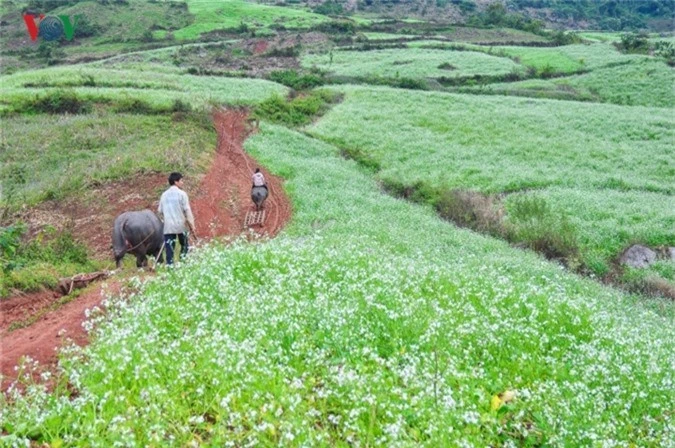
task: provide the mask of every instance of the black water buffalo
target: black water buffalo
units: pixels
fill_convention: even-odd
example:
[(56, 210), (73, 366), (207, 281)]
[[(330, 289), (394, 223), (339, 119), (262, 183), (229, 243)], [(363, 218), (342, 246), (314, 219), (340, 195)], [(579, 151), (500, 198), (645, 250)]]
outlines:
[[(147, 210), (127, 212), (121, 214), (115, 219), (112, 238), (114, 255), (117, 268), (119, 268), (121, 260), (127, 252), (136, 255), (137, 261), (137, 267), (147, 266), (147, 253), (156, 258), (162, 248), (163, 240), (163, 224), (155, 214), (151, 211)], [(158, 261), (163, 262), (163, 258), (161, 255)]]
[(256, 210), (259, 210), (263, 208), (264, 203), (268, 196), (268, 189), (263, 186), (256, 186), (252, 188), (251, 197), (252, 201), (256, 204)]

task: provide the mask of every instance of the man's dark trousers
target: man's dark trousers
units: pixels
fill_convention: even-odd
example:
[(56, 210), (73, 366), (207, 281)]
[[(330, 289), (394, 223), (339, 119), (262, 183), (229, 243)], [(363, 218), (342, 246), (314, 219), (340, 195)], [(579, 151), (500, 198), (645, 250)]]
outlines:
[(183, 258), (187, 255), (188, 251), (188, 239), (186, 233), (181, 233), (179, 234), (164, 234), (164, 238), (166, 253), (166, 261), (167, 265), (173, 264), (173, 260), (176, 242), (177, 237), (181, 245), (181, 258)]

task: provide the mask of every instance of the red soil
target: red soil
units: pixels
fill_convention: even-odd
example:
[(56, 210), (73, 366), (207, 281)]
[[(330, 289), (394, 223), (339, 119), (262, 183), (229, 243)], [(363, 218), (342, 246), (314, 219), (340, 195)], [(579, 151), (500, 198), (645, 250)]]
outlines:
[[(247, 126), (247, 112), (240, 110), (218, 110), (213, 116), (218, 138), (217, 150), (210, 169), (203, 178), (198, 188), (188, 190), (197, 228), (197, 236), (202, 239), (242, 234), (246, 210), (255, 210), (250, 198), (251, 176), (255, 167), (260, 167), (267, 180), (271, 194), (265, 205), (267, 216), (263, 225), (255, 230), (270, 236), (276, 235), (291, 217), (291, 205), (283, 191), (282, 180), (270, 174), (243, 151), (243, 141), (254, 131)], [(113, 294), (119, 294), (122, 288), (122, 279), (112, 279), (105, 282), (91, 285), (72, 301), (60, 306), (54, 303), (61, 297), (59, 293), (48, 291), (20, 295), (0, 302), (0, 340), (2, 390), (6, 390), (16, 375), (15, 367), (25, 355), (38, 362), (42, 369), (53, 370), (57, 360), (57, 351), (66, 339), (80, 345), (88, 343), (87, 334), (82, 326), (85, 316), (85, 311), (101, 304), (105, 290)], [(75, 201), (47, 203), (36, 209), (26, 212), (22, 218), (35, 228), (46, 223), (58, 224), (68, 221), (74, 235), (89, 246), (95, 257), (112, 259), (110, 235), (114, 218), (122, 211), (146, 209), (156, 210), (159, 196), (166, 187), (166, 174), (151, 174), (92, 190), (93, 205)], [(22, 328), (11, 330), (12, 324), (28, 324), (31, 319), (36, 322)]]

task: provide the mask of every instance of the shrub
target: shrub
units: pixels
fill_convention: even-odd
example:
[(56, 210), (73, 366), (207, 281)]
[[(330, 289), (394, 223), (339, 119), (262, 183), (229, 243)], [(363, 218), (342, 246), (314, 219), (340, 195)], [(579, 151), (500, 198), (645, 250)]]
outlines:
[(155, 112), (152, 106), (147, 102), (143, 100), (136, 98), (126, 98), (119, 101), (113, 108), (116, 112), (121, 113), (144, 114), (150, 114)]
[(300, 95), (290, 100), (287, 100), (276, 94), (259, 104), (252, 114), (252, 118), (261, 119), (293, 126), (300, 126), (310, 123), (312, 119), (323, 114), (328, 108), (330, 103), (337, 101), (338, 95), (328, 91), (322, 90), (318, 90), (307, 94)]
[(330, 34), (354, 34), (356, 30), (356, 26), (353, 22), (345, 20), (331, 20), (331, 21), (318, 24), (313, 27), (313, 30)]
[(304, 90), (313, 88), (324, 84), (325, 80), (322, 74), (300, 74), (295, 70), (284, 70), (280, 71), (271, 72), (268, 76), (270, 80), (287, 86), (297, 90)]
[(451, 221), (462, 227), (467, 227), (477, 231), (484, 232), (497, 236), (503, 236), (504, 232), (502, 226), (503, 210), (494, 197), (485, 195), (475, 191), (453, 190), (448, 190), (441, 193), (440, 197), (437, 204), (437, 209), (442, 217)]
[(179, 99), (175, 99), (172, 105), (171, 110), (173, 112), (178, 112), (187, 113), (192, 111), (192, 107), (190, 104)]
[(328, 16), (333, 15), (338, 15), (343, 14), (344, 10), (341, 4), (334, 0), (330, 0), (325, 2), (314, 8), (313, 7), (313, 12), (317, 14), (328, 15)]
[(26, 235), (27, 227), (22, 223), (15, 223), (7, 227), (0, 228), (0, 262), (3, 274), (0, 281), (0, 295), (6, 295), (11, 288), (17, 288), (21, 290), (35, 290), (44, 286), (51, 287), (56, 286), (59, 276), (76, 271), (84, 271), (93, 269), (92, 263), (88, 260), (86, 247), (75, 241), (72, 234), (69, 230), (58, 231), (52, 227), (47, 227), (29, 239)]
[(523, 243), (528, 247), (550, 258), (563, 260), (569, 264), (577, 264), (578, 254), (578, 245), (575, 228), (565, 215), (555, 213), (543, 198), (523, 195), (516, 197), (508, 203), (508, 219), (506, 225), (507, 237), (512, 241)]
[(643, 32), (638, 33), (623, 33), (621, 36), (621, 40), (616, 45), (619, 50), (629, 53), (647, 53), (649, 50), (649, 44), (648, 35)]
[(64, 114), (62, 113), (79, 114), (89, 113), (91, 110), (91, 105), (89, 101), (79, 98), (73, 90), (59, 89), (54, 91), (51, 91), (44, 95), (37, 95), (33, 98), (25, 101), (19, 106), (20, 110), (35, 113)]

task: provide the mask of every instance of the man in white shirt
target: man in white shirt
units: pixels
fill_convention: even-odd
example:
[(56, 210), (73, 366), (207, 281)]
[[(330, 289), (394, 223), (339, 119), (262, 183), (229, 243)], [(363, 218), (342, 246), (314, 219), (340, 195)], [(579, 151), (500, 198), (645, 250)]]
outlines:
[(166, 259), (167, 265), (173, 264), (173, 257), (177, 237), (181, 245), (181, 257), (187, 255), (188, 251), (188, 245), (187, 230), (190, 230), (196, 238), (194, 219), (189, 203), (188, 195), (182, 190), (183, 182), (183, 177), (181, 173), (173, 172), (168, 179), (170, 186), (161, 196), (159, 204), (158, 212), (164, 223), (163, 227), (164, 241), (166, 249)]

